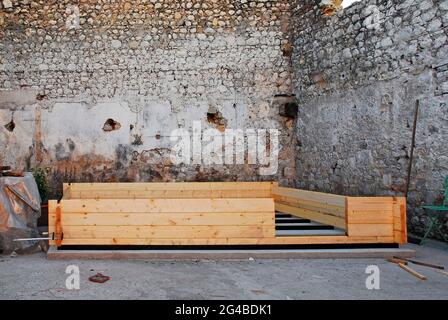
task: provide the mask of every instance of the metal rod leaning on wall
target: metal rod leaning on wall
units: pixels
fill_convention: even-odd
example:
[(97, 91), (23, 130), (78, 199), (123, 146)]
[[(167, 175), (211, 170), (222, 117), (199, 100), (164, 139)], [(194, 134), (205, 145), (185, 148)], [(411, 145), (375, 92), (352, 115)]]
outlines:
[(410, 153), (410, 157), (407, 175), (406, 185), (405, 194), (406, 199), (408, 196), (410, 185), (410, 181), (412, 170), (414, 154), (415, 145), (416, 131), (417, 126), (419, 109), (420, 105), (420, 100), (417, 100), (416, 102), (414, 116), (413, 129), (412, 136), (412, 140)]

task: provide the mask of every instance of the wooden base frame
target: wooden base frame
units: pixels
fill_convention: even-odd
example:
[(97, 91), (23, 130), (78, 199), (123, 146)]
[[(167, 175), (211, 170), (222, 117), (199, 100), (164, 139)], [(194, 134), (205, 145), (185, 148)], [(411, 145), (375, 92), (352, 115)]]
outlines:
[[(388, 197), (349, 197), (280, 187), (275, 182), (230, 182), (228, 183), (94, 183), (64, 184), (64, 198), (60, 201), (49, 201), (49, 233), (55, 238), (49, 242), (52, 246), (87, 245), (261, 245), (367, 244), (406, 244), (406, 198)], [(329, 236), (275, 236), (275, 215), (276, 211), (307, 219), (336, 227), (345, 231), (345, 235)]]

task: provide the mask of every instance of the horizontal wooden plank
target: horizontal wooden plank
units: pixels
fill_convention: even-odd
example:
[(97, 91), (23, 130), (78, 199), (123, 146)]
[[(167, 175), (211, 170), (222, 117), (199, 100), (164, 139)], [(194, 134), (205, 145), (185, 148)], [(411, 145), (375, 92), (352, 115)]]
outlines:
[(305, 209), (283, 204), (276, 202), (275, 205), (276, 210), (283, 213), (287, 213), (296, 216), (325, 224), (334, 226), (341, 229), (346, 229), (346, 223), (345, 219), (340, 217), (336, 217), (331, 215)]
[(272, 182), (183, 182), (169, 183), (171, 182), (163, 183), (141, 183), (133, 182), (131, 183), (78, 183), (64, 184), (64, 186), (69, 187), (72, 191), (87, 190), (141, 190), (145, 191), (158, 190), (271, 190)]
[(347, 210), (360, 211), (393, 211), (394, 201), (392, 197), (347, 197)]
[(393, 224), (348, 224), (347, 228), (347, 232), (350, 237), (355, 236), (364, 236), (366, 237), (371, 236), (394, 237)]
[(314, 201), (310, 201), (301, 199), (284, 196), (274, 195), (274, 200), (277, 202), (286, 203), (292, 206), (298, 207), (306, 209), (323, 213), (331, 214), (332, 215), (341, 217), (345, 217), (345, 206), (336, 206), (318, 202)]
[[(288, 245), (286, 244), (295, 245), (326, 244), (364, 244), (387, 243), (393, 243), (393, 237), (359, 237), (337, 236), (305, 236), (303, 237), (276, 237), (254, 238), (233, 238), (205, 239), (201, 238), (191, 239), (150, 239), (146, 238), (136, 239), (127, 239), (122, 237), (105, 239), (88, 238), (80, 239), (63, 239), (63, 245)], [(54, 241), (50, 241), (50, 245), (55, 245)]]
[(393, 216), (393, 211), (381, 210), (376, 211), (350, 210), (348, 213), (348, 223), (351, 224), (393, 224), (394, 219)]
[(334, 206), (345, 207), (345, 196), (342, 196), (317, 192), (289, 188), (277, 187), (273, 187), (272, 192), (274, 195), (283, 196), (305, 200), (310, 201), (314, 201), (319, 203), (332, 205)]
[[(114, 238), (141, 239), (139, 238), (152, 239), (167, 239), (200, 238), (254, 238), (273, 237), (275, 234), (275, 228), (272, 226), (63, 226), (64, 239), (103, 238), (109, 239)], [(49, 232), (55, 232), (55, 228), (50, 225)]]
[(69, 196), (63, 199), (147, 199), (151, 198), (170, 199), (195, 198), (270, 198), (270, 190), (151, 190), (147, 191), (143, 190), (125, 190), (116, 189), (118, 190), (107, 189), (105, 190), (74, 190), (69, 192)]
[(143, 213), (147, 212), (160, 213), (174, 213), (189, 212), (193, 213), (204, 212), (208, 213), (213, 212), (234, 212), (238, 213), (251, 212), (269, 212), (274, 211), (274, 203), (273, 199), (269, 198), (249, 199), (245, 198), (231, 199), (112, 199), (82, 200), (78, 199), (62, 200), (60, 203), (62, 207), (62, 212), (123, 212), (138, 212)]
[[(85, 226), (89, 225), (110, 226), (116, 225), (117, 226), (140, 226), (173, 226), (180, 225), (201, 226), (206, 225), (249, 226), (254, 226), (261, 225), (270, 226), (275, 226), (275, 216), (273, 212), (269, 213), (175, 213), (96, 213), (76, 213), (64, 212), (62, 215), (62, 222), (63, 226)], [(50, 214), (49, 219), (50, 223), (56, 220), (56, 214)]]

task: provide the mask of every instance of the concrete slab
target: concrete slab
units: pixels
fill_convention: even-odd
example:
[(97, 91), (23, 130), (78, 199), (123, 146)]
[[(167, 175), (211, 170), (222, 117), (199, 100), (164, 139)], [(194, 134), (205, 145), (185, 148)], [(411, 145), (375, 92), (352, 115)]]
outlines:
[[(0, 256), (0, 299), (14, 300), (31, 299), (193, 299), (247, 299), (254, 300), (277, 299), (287, 300), (304, 299), (359, 299), (363, 300), (378, 299), (410, 299), (414, 300), (435, 299), (448, 299), (448, 277), (433, 269), (415, 265), (409, 265), (429, 279), (421, 281), (400, 268), (382, 258), (350, 259), (286, 259), (190, 260), (48, 260), (44, 253), (16, 257)], [(431, 243), (422, 247), (410, 245), (404, 248), (418, 251), (416, 259), (448, 266), (448, 246), (430, 247)], [(380, 273), (380, 290), (370, 290), (366, 288), (367, 270), (372, 266), (377, 266)], [(66, 287), (66, 282), (73, 267), (79, 268), (80, 282), (80, 289), (71, 290)], [(91, 283), (87, 278), (99, 272), (111, 277), (105, 284)]]
[(51, 260), (62, 259), (60, 260), (81, 259), (132, 259), (181, 260), (212, 259), (210, 260), (235, 259), (247, 259), (251, 258), (258, 259), (334, 259), (357, 258), (388, 258), (393, 256), (408, 257), (415, 257), (415, 250), (409, 249), (322, 249), (266, 250), (59, 250), (55, 247), (51, 247), (47, 253), (47, 258)]

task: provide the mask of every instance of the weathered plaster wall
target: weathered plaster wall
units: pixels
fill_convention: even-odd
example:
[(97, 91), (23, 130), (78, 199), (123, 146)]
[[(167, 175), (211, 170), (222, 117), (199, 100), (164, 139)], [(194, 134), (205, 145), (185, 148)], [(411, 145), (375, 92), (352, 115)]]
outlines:
[[(280, 179), (283, 184), (291, 184), (295, 175), (294, 156), (296, 144), (292, 121), (278, 115), (278, 110), (271, 106), (273, 95), (291, 93), (289, 29), (289, 1), (245, 0), (200, 0), (74, 1), (12, 0), (0, 2), (0, 162), (20, 169), (47, 168), (54, 187), (60, 190), (61, 181), (179, 181)], [(168, 135), (176, 128), (190, 128), (195, 120), (201, 121), (203, 128), (272, 128), (281, 130), (279, 170), (276, 176), (259, 176), (258, 166), (248, 165), (210, 166), (174, 166), (169, 162), (170, 143)], [(120, 123), (119, 130), (104, 131), (103, 126), (109, 118)], [(207, 117), (208, 112), (219, 112), (224, 119), (215, 121)], [(11, 132), (4, 127), (12, 118), (16, 128)], [(79, 10), (79, 24), (71, 17)]]
[(409, 197), (409, 226), (411, 232), (420, 233), (427, 222), (418, 206), (423, 204), (440, 202), (443, 189), (443, 181), (448, 172), (448, 44), (447, 40), (448, 0), (364, 0), (330, 17), (322, 16), (318, 1), (296, 1), (293, 7), (295, 24), (293, 66), (295, 91), (300, 102), (297, 130), (299, 149), (297, 156), (297, 186), (309, 189), (354, 195), (401, 195), (404, 190), (410, 151), (413, 117), (416, 100), (420, 98), (421, 106), (417, 132), (414, 166)]

